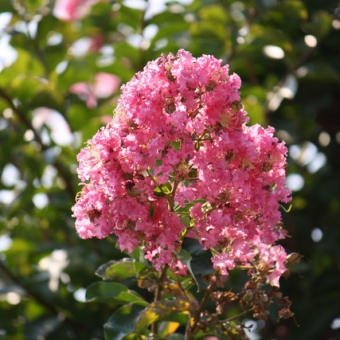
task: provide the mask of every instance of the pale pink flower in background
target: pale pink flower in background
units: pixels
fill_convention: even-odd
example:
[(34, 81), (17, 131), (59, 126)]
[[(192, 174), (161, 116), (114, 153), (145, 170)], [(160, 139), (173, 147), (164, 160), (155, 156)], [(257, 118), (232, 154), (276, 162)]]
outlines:
[(66, 21), (71, 21), (78, 20), (82, 18), (87, 15), (91, 8), (94, 3), (98, 2), (98, 0), (57, 0), (55, 6), (54, 11), (54, 15), (59, 19)]
[(71, 93), (79, 95), (81, 98), (85, 100), (88, 107), (89, 108), (94, 108), (97, 106), (97, 102), (96, 97), (93, 92), (91, 87), (88, 83), (84, 82), (79, 82), (74, 84), (73, 84), (70, 89)]
[(97, 98), (106, 98), (110, 96), (119, 89), (120, 82), (120, 78), (111, 74), (102, 72), (95, 75), (94, 83), (90, 84), (85, 82), (79, 82), (72, 85), (70, 89), (70, 93), (76, 94), (86, 101), (87, 106), (90, 108), (95, 108), (97, 105)]
[(95, 78), (93, 87), (93, 91), (94, 95), (98, 98), (104, 98), (108, 97), (118, 90), (120, 83), (120, 78), (114, 75), (108, 73), (100, 72), (95, 75)]
[(98, 2), (104, 2), (108, 0), (57, 0), (54, 9), (54, 15), (59, 19), (65, 21), (73, 21), (81, 19), (85, 16), (90, 12), (92, 6)]

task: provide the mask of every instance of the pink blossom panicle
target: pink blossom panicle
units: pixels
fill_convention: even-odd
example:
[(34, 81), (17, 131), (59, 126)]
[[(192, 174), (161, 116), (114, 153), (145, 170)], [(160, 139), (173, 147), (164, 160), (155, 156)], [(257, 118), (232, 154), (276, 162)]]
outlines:
[[(242, 82), (237, 74), (230, 74), (228, 65), (222, 66), (221, 61), (207, 55), (195, 59), (188, 51), (181, 50), (175, 55), (163, 56), (147, 64), (143, 71), (136, 74), (130, 82), (122, 86), (122, 94), (113, 120), (97, 132), (78, 156), (79, 165), (78, 172), (81, 181), (86, 183), (79, 199), (73, 207), (73, 215), (76, 219), (76, 228), (81, 238), (103, 238), (111, 234), (116, 234), (121, 250), (132, 251), (141, 245), (146, 257), (157, 269), (166, 264), (183, 275), (185, 267), (178, 259), (177, 254), (181, 247), (183, 233), (197, 238), (204, 248), (213, 250), (212, 265), (224, 275), (237, 266), (251, 266), (254, 262), (265, 263), (270, 268), (268, 282), (274, 286), (278, 286), (280, 276), (286, 271), (285, 262), (287, 256), (282, 246), (275, 245), (276, 241), (285, 237), (281, 224), (280, 202), (290, 202), (290, 193), (285, 187), (286, 146), (276, 138), (272, 126), (265, 129), (259, 125), (247, 126), (248, 117), (241, 104), (239, 90)], [(189, 211), (192, 224), (188, 225), (181, 215), (182, 208), (192, 204)]]

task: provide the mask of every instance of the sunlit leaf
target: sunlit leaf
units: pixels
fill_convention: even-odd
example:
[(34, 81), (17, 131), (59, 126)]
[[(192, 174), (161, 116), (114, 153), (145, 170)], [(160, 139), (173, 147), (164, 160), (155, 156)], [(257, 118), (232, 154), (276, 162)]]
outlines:
[(156, 321), (161, 320), (168, 316), (181, 312), (186, 311), (190, 308), (190, 304), (188, 301), (178, 298), (174, 300), (169, 300), (154, 302), (148, 307), (143, 310), (136, 321), (136, 329), (137, 333), (139, 333)]
[(172, 334), (177, 330), (180, 325), (178, 322), (174, 322), (168, 321), (170, 322), (161, 322), (159, 326), (159, 334), (161, 338), (165, 338)]
[(97, 269), (96, 274), (100, 277), (105, 280), (115, 280), (120, 281), (136, 275), (145, 267), (134, 259), (129, 258), (125, 258), (118, 261), (112, 260), (107, 263), (102, 265)]

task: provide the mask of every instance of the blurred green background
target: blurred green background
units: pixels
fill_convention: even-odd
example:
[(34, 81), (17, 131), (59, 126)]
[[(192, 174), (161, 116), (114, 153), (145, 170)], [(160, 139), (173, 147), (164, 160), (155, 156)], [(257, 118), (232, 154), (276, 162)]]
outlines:
[(196, 56), (211, 54), (230, 64), (230, 70), (239, 74), (243, 82), (241, 96), (252, 123), (274, 126), (278, 137), (286, 142), (289, 149), (287, 186), (293, 190), (293, 208), (289, 214), (284, 214), (284, 223), (291, 237), (282, 243), (287, 249), (304, 255), (301, 263), (292, 268), (290, 276), (281, 282), (283, 292), (291, 298), (296, 318), (278, 323), (273, 320), (258, 323), (250, 339), (320, 339), (331, 340), (340, 339), (340, 10), (338, 0), (252, 0), (236, 1), (226, 0), (146, 1), (138, 0), (116, 1), (72, 1), (82, 7), (76, 18), (64, 18), (55, 11), (55, 2), (50, 0), (0, 0), (0, 295), (0, 339), (103, 339), (102, 325), (112, 313), (113, 305), (84, 302), (85, 287), (99, 279), (94, 276), (95, 269), (104, 262), (121, 256), (111, 240), (82, 240), (76, 235), (70, 209), (78, 188), (76, 155), (88, 138), (110, 119), (119, 95), (119, 85), (126, 82), (149, 61), (164, 53), (175, 52), (182, 47)]

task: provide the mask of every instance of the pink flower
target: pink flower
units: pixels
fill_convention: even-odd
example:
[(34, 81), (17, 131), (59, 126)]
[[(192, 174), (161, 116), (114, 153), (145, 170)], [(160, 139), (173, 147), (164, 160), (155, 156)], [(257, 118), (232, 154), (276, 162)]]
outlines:
[(93, 87), (93, 91), (94, 95), (98, 98), (105, 98), (110, 96), (115, 92), (118, 90), (120, 83), (120, 78), (114, 75), (108, 73), (100, 72), (95, 75), (95, 78)]
[(93, 4), (99, 1), (97, 0), (57, 0), (55, 6), (54, 11), (54, 15), (59, 19), (66, 21), (71, 21), (78, 20), (82, 18), (87, 15), (91, 8)]
[[(80, 179), (87, 184), (73, 209), (77, 229), (80, 237), (101, 237), (113, 233), (117, 235), (120, 247), (130, 252), (138, 246), (142, 245), (145, 256), (158, 269), (167, 264), (176, 272), (184, 273), (186, 268), (179, 260), (177, 255), (182, 243), (181, 233), (190, 225), (190, 237), (196, 237), (204, 248), (213, 250), (212, 266), (225, 276), (238, 265), (250, 267), (256, 262), (269, 269), (267, 280), (272, 286), (278, 286), (280, 277), (286, 270), (284, 263), (287, 256), (283, 248), (274, 243), (285, 235), (281, 228), (281, 215), (278, 204), (290, 201), (290, 193), (284, 186), (287, 147), (273, 136), (274, 128), (265, 129), (258, 125), (247, 126), (248, 119), (240, 101), (239, 89), (242, 81), (236, 74), (229, 75), (229, 66), (221, 66), (221, 61), (206, 55), (196, 59), (187, 51), (181, 50), (175, 55), (163, 56), (151, 62), (129, 82), (123, 86), (115, 117), (92, 138), (78, 156), (79, 165), (78, 172)], [(113, 75), (99, 73), (92, 86), (82, 83), (74, 84), (71, 91), (84, 96), (89, 106), (96, 106), (96, 98), (109, 96), (116, 90), (119, 82)]]
[(78, 95), (85, 100), (88, 107), (93, 108), (97, 106), (97, 98), (105, 98), (110, 96), (118, 90), (120, 84), (120, 80), (117, 76), (107, 73), (100, 73), (96, 74), (93, 85), (85, 82), (79, 82), (72, 85), (70, 89), (70, 92)]
[(74, 84), (73, 84), (70, 89), (71, 93), (79, 95), (82, 99), (86, 100), (86, 103), (89, 108), (93, 108), (97, 106), (97, 102), (96, 97), (93, 92), (92, 89), (88, 83), (84, 82), (79, 82)]

